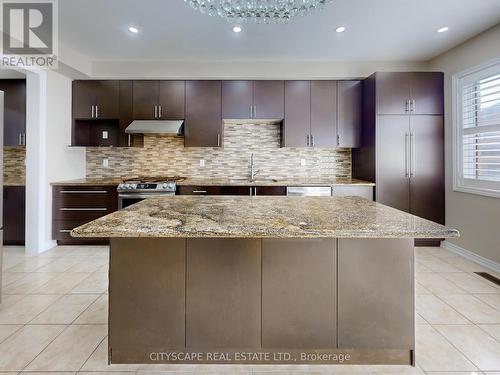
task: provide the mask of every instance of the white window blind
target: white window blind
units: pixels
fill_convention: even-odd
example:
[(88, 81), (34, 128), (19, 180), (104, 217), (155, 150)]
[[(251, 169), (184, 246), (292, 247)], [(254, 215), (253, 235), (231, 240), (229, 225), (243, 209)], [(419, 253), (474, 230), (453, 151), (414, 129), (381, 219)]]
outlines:
[(454, 91), (456, 107), (454, 125), (455, 129), (454, 186), (455, 190), (500, 197), (500, 61), (470, 71), (454, 77)]

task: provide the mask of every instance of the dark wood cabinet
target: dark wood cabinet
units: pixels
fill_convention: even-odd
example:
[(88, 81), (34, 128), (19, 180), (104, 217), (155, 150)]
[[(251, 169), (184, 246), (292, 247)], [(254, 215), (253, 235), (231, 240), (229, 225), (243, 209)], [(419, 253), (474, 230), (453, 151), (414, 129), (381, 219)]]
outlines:
[(284, 137), (284, 147), (308, 147), (310, 144), (310, 132), (311, 110), (311, 81), (285, 81), (285, 100)]
[(26, 80), (22, 79), (5, 79), (0, 81), (0, 90), (4, 92), (4, 146), (24, 146), (26, 143)]
[(284, 81), (266, 81), (222, 81), (222, 110), (224, 119), (282, 119), (284, 116)]
[(99, 243), (107, 243), (106, 239), (89, 240), (76, 238), (69, 236), (72, 229), (115, 211), (118, 209), (117, 185), (97, 186), (90, 186), (58, 185), (53, 187), (52, 237), (60, 244)]
[(145, 80), (143, 81), (134, 81), (133, 86), (133, 118), (145, 120), (160, 119), (174, 120), (177, 119), (184, 119), (185, 107), (185, 81), (169, 81)]
[(286, 186), (258, 186), (256, 187), (255, 188), (254, 195), (261, 196), (285, 196), (286, 194)]
[(282, 196), (286, 195), (286, 186), (231, 186), (227, 185), (219, 186), (181, 186), (183, 185), (177, 187), (177, 195), (221, 195), (244, 196), (269, 196), (278, 195)]
[(398, 114), (407, 114), (440, 115), (444, 115), (444, 103), (442, 99), (444, 95), (444, 75), (440, 72), (403, 72), (397, 73), (386, 72), (382, 73), (375, 73), (376, 81), (376, 98), (377, 114), (383, 114), (387, 115)]
[(223, 195), (244, 196), (246, 195), (249, 196), (254, 193), (253, 192), (253, 187), (245, 186), (222, 186), (220, 189), (220, 194)]
[(144, 143), (144, 136), (141, 134), (128, 134), (124, 131), (131, 123), (134, 119), (133, 114), (133, 81), (125, 80), (119, 81), (119, 106), (120, 110), (119, 123), (118, 146), (121, 147), (143, 147)]
[(254, 93), (253, 97), (254, 105), (254, 111), (253, 118), (260, 119), (284, 119), (284, 81), (268, 80), (260, 80), (258, 81), (254, 81)]
[(186, 105), (185, 128), (185, 147), (218, 147), (222, 146), (222, 115), (221, 111), (222, 103), (221, 81), (186, 81)]
[(337, 81), (337, 146), (339, 147), (356, 148), (361, 146), (362, 122), (362, 81)]
[(3, 189), (3, 245), (25, 245), (25, 186), (5, 186)]
[(219, 186), (204, 186), (184, 185), (180, 185), (182, 186), (177, 186), (177, 189), (176, 194), (181, 195), (220, 195), (221, 193), (221, 187)]
[[(363, 131), (362, 148), (353, 149), (352, 157), (353, 163), (353, 177), (375, 182), (376, 201), (436, 222), (444, 224), (444, 122), (443, 115), (424, 114), (421, 112), (440, 112), (444, 103), (442, 73), (436, 72), (424, 73), (376, 73), (365, 80), (363, 86)], [(407, 104), (409, 109), (405, 112), (405, 94), (408, 89)], [(399, 109), (401, 104), (403, 98), (403, 112)], [(382, 111), (390, 114), (376, 114)]]
[(73, 81), (73, 119), (119, 119), (119, 81), (97, 80), (88, 80), (86, 81)]
[(311, 81), (311, 90), (310, 137), (310, 146), (317, 147), (333, 147), (337, 146), (337, 81)]

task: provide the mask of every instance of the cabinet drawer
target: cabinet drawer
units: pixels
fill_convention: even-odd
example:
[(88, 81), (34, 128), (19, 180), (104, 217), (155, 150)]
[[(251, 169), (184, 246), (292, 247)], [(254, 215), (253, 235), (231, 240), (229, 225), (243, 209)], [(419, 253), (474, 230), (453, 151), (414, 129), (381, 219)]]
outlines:
[(251, 191), (250, 189), (254, 189), (248, 186), (223, 186), (219, 189), (221, 190), (221, 195), (228, 195), (239, 196), (250, 195)]
[(178, 186), (177, 190), (177, 194), (182, 195), (219, 195), (221, 194), (221, 190), (219, 186)]
[(256, 187), (256, 195), (265, 196), (286, 196), (286, 187), (284, 186), (258, 186), (260, 187)]
[(53, 195), (53, 204), (54, 210), (58, 210), (61, 208), (83, 208), (87, 211), (88, 208), (106, 208), (111, 212), (117, 209), (117, 194), (115, 186), (109, 187), (105, 186), (101, 187), (60, 187), (54, 188)]

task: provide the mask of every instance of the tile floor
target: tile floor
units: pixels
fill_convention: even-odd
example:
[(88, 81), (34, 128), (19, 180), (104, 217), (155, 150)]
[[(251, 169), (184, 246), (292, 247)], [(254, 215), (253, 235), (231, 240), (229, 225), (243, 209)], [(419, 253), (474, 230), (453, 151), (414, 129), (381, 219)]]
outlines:
[(435, 375), (476, 374), (500, 375), (500, 288), (474, 274), (473, 271), (485, 271), (482, 267), (463, 258), (439, 248), (416, 248), (417, 282), (417, 367), (399, 366), (253, 366), (123, 365), (106, 366), (107, 332), (107, 275), (108, 249), (104, 247), (59, 247), (36, 257), (25, 256), (22, 247), (6, 247), (4, 251), (3, 303), (0, 307), (0, 375), (19, 373), (33, 375), (43, 375), (53, 372), (62, 375), (78, 373), (88, 375), (127, 375), (209, 374), (230, 373), (277, 374), (431, 374)]

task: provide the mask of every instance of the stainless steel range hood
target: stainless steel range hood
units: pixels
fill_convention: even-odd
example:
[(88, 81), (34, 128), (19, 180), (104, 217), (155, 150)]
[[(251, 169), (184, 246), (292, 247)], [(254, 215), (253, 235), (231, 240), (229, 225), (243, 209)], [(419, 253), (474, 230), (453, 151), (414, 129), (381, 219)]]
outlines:
[(184, 120), (134, 120), (125, 130), (126, 133), (131, 134), (157, 134), (161, 135), (184, 136)]

